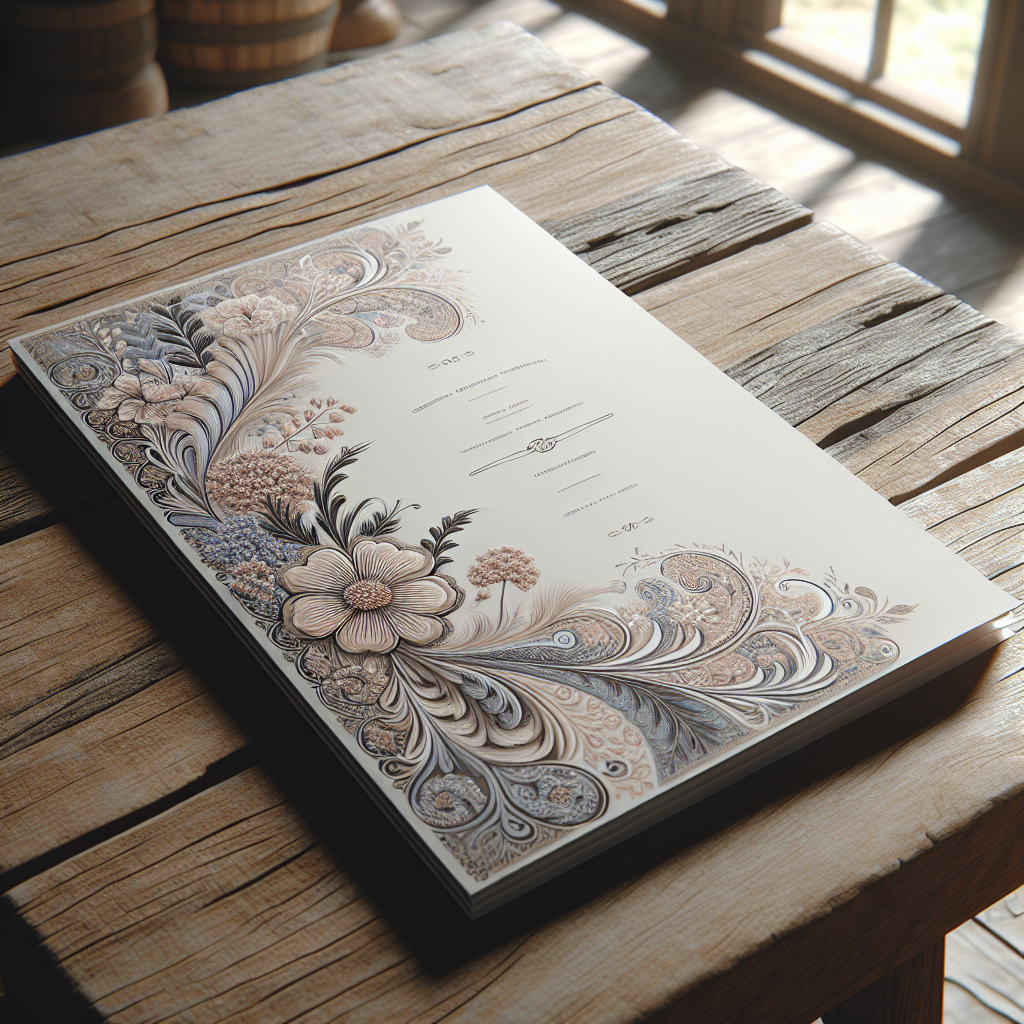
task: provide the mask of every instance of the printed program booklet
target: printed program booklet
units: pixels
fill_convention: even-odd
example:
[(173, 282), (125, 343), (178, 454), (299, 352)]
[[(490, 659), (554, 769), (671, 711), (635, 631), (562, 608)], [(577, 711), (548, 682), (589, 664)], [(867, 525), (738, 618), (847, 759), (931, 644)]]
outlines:
[(471, 914), (479, 914), (999, 642), (1013, 600), (778, 417), (489, 188), (479, 188), (203, 277), (22, 338), (12, 348), (25, 377)]

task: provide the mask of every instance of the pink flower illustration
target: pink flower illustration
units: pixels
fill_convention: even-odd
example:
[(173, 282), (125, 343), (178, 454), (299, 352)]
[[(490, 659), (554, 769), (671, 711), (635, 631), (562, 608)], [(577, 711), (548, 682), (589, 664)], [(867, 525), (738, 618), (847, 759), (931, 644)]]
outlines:
[(117, 410), (118, 420), (152, 424), (162, 421), (187, 394), (197, 390), (201, 384), (200, 378), (175, 373), (169, 364), (155, 360), (141, 359), (137, 366), (137, 373), (124, 372), (118, 376), (99, 398), (96, 407), (102, 410)]
[(277, 580), (292, 596), (286, 600), (282, 609), (285, 626), (296, 635), (320, 639), (333, 633), (339, 648), (351, 653), (392, 651), (401, 640), (424, 646), (437, 640), (445, 633), (441, 615), (457, 607), (462, 593), (443, 576), (431, 574), (433, 559), (423, 550), (401, 548), (392, 541), (361, 538), (354, 542), (349, 553), (333, 547), (318, 547), (307, 552), (300, 563), (280, 571)]
[(297, 316), (298, 306), (284, 302), (273, 295), (261, 296), (250, 294), (241, 297), (225, 300), (202, 312), (203, 320), (208, 325), (219, 329), (224, 335), (244, 341), (258, 331), (273, 329)]
[(485, 589), (490, 586), (501, 583), (502, 587), (499, 609), (499, 620), (502, 616), (506, 582), (511, 582), (521, 591), (527, 591), (537, 584), (540, 575), (533, 558), (520, 549), (505, 545), (489, 549), (477, 558), (473, 565), (467, 570), (467, 580), (474, 586)]

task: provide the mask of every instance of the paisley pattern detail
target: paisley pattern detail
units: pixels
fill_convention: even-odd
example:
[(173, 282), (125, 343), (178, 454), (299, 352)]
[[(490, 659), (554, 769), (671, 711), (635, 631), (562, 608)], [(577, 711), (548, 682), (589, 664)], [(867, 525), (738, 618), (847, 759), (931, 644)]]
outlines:
[[(473, 878), (484, 880), (546, 845), (608, 816), (625, 812), (704, 761), (875, 672), (900, 654), (886, 630), (915, 610), (783, 565), (741, 559), (725, 549), (696, 545), (640, 556), (623, 566), (624, 583), (608, 591), (549, 584), (532, 556), (508, 544), (455, 563), (456, 536), (470, 528), (477, 509), (447, 514), (425, 539), (401, 538), (402, 505), (345, 493), (346, 470), (370, 445), (336, 443), (356, 409), (316, 390), (324, 366), (386, 355), (398, 343), (430, 344), (452, 337), (473, 320), (457, 274), (439, 267), (450, 252), (411, 224), (394, 230), (362, 227), (37, 336), (27, 346), (78, 415), (293, 667), (323, 709)], [(500, 588), (501, 598), (455, 620), (465, 595), (457, 579)]]
[(542, 765), (503, 769), (502, 773), (509, 786), (509, 793), (513, 802), (533, 819), (557, 825), (577, 825), (594, 818), (605, 803), (605, 792), (598, 782), (586, 773), (563, 765)]
[(86, 352), (72, 355), (58, 361), (49, 368), (50, 379), (67, 394), (92, 391), (112, 384), (120, 372), (117, 360), (103, 353), (97, 352)]
[(468, 776), (452, 773), (439, 776), (432, 776), (416, 789), (414, 799), (416, 812), (425, 822), (438, 828), (448, 829), (461, 826), (477, 817), (487, 804), (487, 798), (480, 786)]

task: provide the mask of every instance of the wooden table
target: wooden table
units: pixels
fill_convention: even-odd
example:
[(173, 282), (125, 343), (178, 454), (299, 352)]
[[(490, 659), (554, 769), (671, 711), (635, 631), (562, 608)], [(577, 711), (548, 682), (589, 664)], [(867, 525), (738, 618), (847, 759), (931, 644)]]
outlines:
[[(944, 934), (1024, 881), (1024, 635), (476, 923), (469, 922), (16, 378), (2, 385), (0, 852), (4, 969), (10, 1001), (36, 1006), (39, 1020), (239, 1022), (618, 1022), (638, 1020), (804, 1024), (846, 999), (826, 1020), (935, 1021)], [(696, 348), (1003, 586), (1024, 598), (1024, 341), (673, 131), (507, 24), (457, 35), (1, 161), (4, 337), (475, 185), (490, 183)], [(910, 1016), (879, 1007), (910, 1000)]]

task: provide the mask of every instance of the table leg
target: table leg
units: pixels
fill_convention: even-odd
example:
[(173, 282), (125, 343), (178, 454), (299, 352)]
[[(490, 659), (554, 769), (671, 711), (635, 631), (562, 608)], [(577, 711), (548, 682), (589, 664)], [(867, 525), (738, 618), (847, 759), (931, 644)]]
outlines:
[(942, 1024), (942, 1015), (945, 937), (938, 941), (821, 1016), (823, 1024)]

